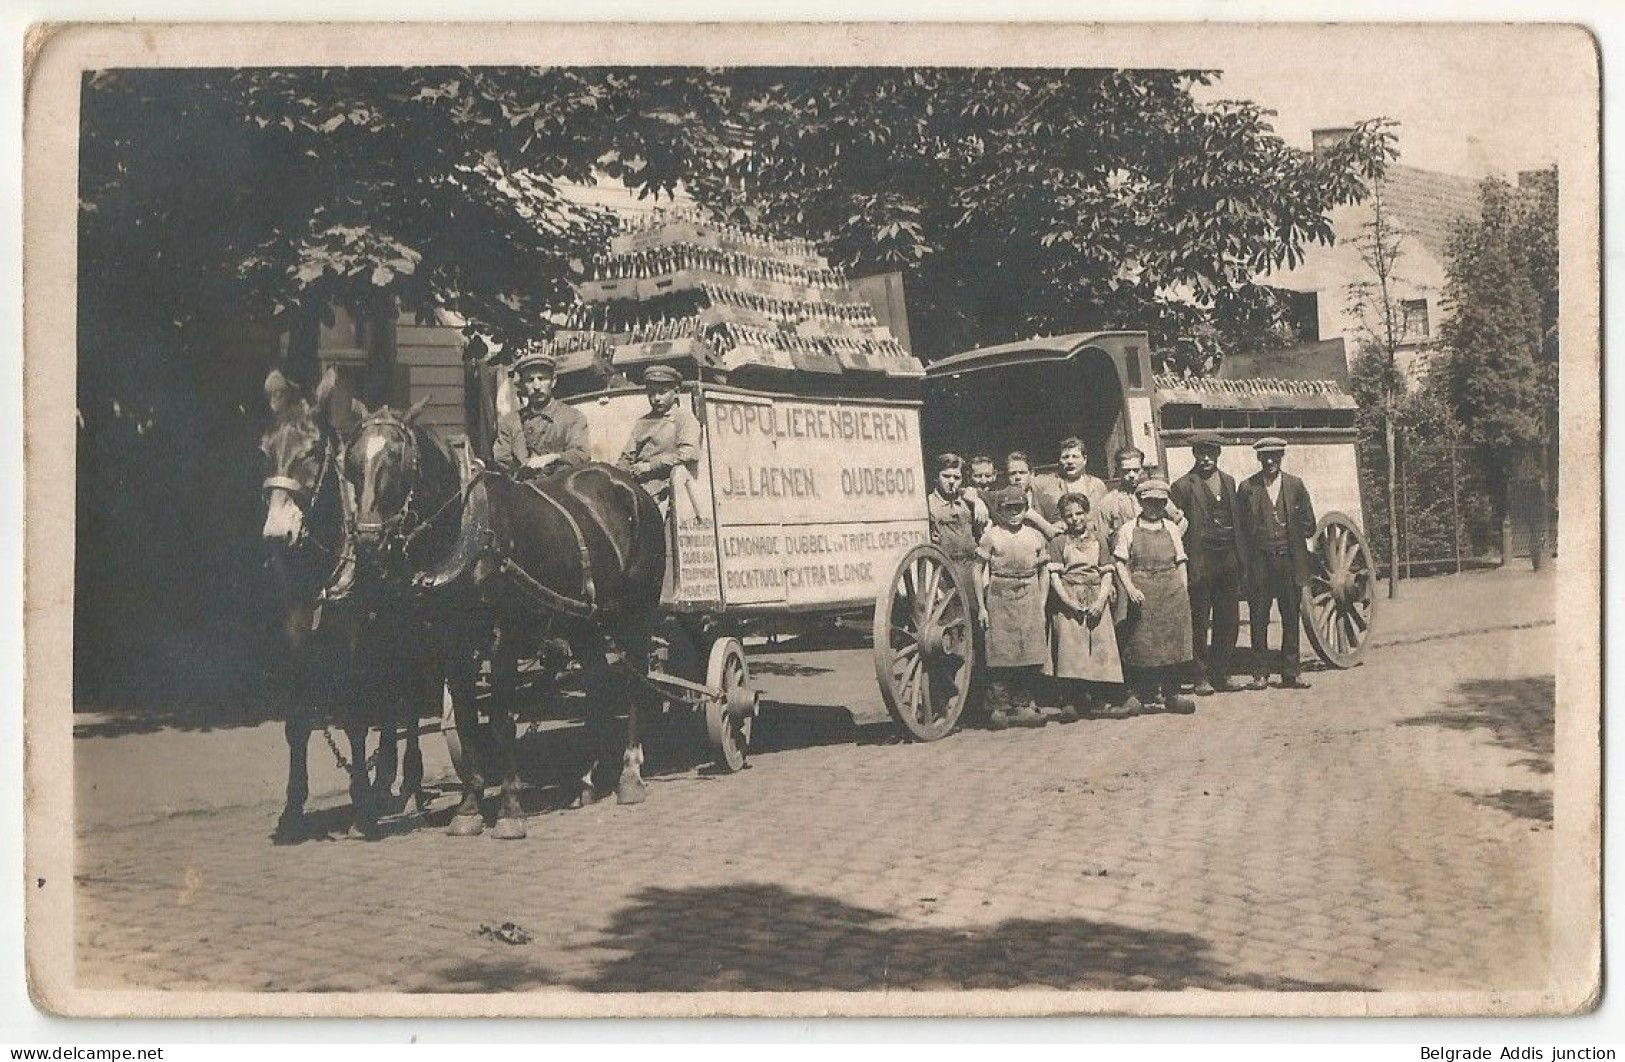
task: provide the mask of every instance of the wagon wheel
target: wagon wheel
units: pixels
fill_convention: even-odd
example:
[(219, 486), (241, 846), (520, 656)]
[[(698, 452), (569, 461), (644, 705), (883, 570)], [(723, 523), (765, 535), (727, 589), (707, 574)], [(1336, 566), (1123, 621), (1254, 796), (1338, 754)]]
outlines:
[(1330, 668), (1349, 668), (1359, 663), (1369, 638), (1375, 610), (1375, 566), (1367, 543), (1354, 523), (1341, 513), (1332, 512), (1320, 518), (1314, 538), (1309, 585), (1304, 588), (1300, 609), (1304, 629), (1316, 653)]
[(918, 545), (905, 554), (876, 602), (873, 631), (876, 677), (888, 711), (911, 739), (927, 741), (937, 740), (953, 730), (967, 703), (975, 655), (969, 594), (948, 557), (934, 545)]
[(748, 665), (742, 643), (736, 637), (722, 637), (713, 642), (709, 656), (706, 686), (721, 692), (721, 697), (706, 697), (705, 718), (708, 739), (718, 754), (716, 765), (730, 772), (739, 770), (745, 765), (755, 710), (755, 694), (750, 685)]

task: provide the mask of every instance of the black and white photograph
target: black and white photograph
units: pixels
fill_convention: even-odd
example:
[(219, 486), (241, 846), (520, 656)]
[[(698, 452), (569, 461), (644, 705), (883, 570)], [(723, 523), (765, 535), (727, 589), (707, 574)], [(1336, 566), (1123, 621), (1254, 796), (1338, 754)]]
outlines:
[(57, 26), (39, 36), (27, 103), (26, 305), (29, 972), (36, 1005), (64, 1015), (1565, 1014), (1594, 1007), (1601, 989), (1599, 58), (1583, 29), (1555, 25), (1099, 26)]

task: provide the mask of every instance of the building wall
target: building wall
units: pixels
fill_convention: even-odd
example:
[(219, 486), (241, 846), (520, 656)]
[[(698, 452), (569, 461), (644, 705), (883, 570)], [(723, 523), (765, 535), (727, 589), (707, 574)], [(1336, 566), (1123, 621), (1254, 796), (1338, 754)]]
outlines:
[(460, 327), (449, 325), (418, 325), (406, 314), (396, 324), (396, 351), (395, 370), (403, 401), (408, 405), (427, 399), (421, 422), (434, 429), (444, 438), (467, 433), (465, 406), (465, 372), (463, 358), (465, 340)]
[[(1445, 315), (1441, 298), (1446, 279), (1446, 253), (1453, 225), (1477, 210), (1477, 182), (1464, 178), (1400, 166), (1392, 167), (1383, 189), (1388, 220), (1402, 235), (1390, 291), (1397, 311), (1407, 300), (1426, 304), (1426, 328), (1408, 331), (1395, 360), (1413, 383), (1422, 379)], [(1351, 285), (1376, 280), (1361, 256), (1359, 243), (1374, 215), (1368, 201), (1337, 208), (1329, 215), (1336, 243), (1309, 247), (1300, 266), (1267, 274), (1263, 281), (1279, 288), (1316, 293), (1320, 340), (1343, 338), (1351, 360), (1358, 356), (1368, 336), (1356, 312), (1357, 300), (1350, 295)], [(1380, 319), (1373, 313), (1370, 324), (1380, 328)]]

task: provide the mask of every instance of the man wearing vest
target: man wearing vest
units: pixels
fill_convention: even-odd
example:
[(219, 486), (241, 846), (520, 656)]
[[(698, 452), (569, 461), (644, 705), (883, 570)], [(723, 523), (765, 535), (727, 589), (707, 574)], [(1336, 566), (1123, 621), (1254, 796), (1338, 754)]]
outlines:
[(1239, 539), (1244, 566), (1249, 576), (1249, 610), (1255, 675), (1249, 689), (1267, 688), (1270, 656), (1268, 627), (1272, 604), (1278, 609), (1282, 625), (1281, 688), (1309, 688), (1299, 673), (1300, 598), (1310, 572), (1307, 541), (1315, 533), (1316, 519), (1308, 493), (1301, 479), (1280, 470), (1287, 444), (1282, 438), (1266, 437), (1253, 444), (1262, 468), (1239, 487)]
[(1188, 588), (1192, 612), (1192, 642), (1197, 674), (1195, 692), (1199, 697), (1232, 690), (1228, 665), (1237, 640), (1243, 565), (1236, 532), (1241, 520), (1237, 488), (1233, 478), (1217, 468), (1223, 440), (1211, 434), (1200, 434), (1192, 440), (1195, 467), (1171, 486), (1170, 493), (1188, 519), (1183, 535), (1188, 561)]

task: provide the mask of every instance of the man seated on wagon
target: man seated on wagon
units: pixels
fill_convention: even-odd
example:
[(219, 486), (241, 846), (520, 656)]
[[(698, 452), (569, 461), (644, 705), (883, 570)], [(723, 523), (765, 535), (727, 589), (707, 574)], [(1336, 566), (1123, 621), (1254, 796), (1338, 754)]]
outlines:
[(518, 383), (521, 409), (499, 415), (492, 455), (498, 467), (516, 477), (548, 474), (584, 464), (590, 460), (588, 423), (584, 414), (554, 397), (556, 361), (552, 355), (543, 351), (533, 351), (522, 355), (516, 360), (513, 371)]
[[(663, 514), (670, 513), (673, 493), (688, 493), (697, 466), (702, 435), (701, 424), (679, 401), (682, 377), (674, 368), (656, 364), (645, 371), (642, 376), (651, 410), (634, 423), (628, 440), (617, 461), (618, 466), (630, 472), (660, 506)], [(690, 498), (690, 507), (697, 517), (703, 516)]]

